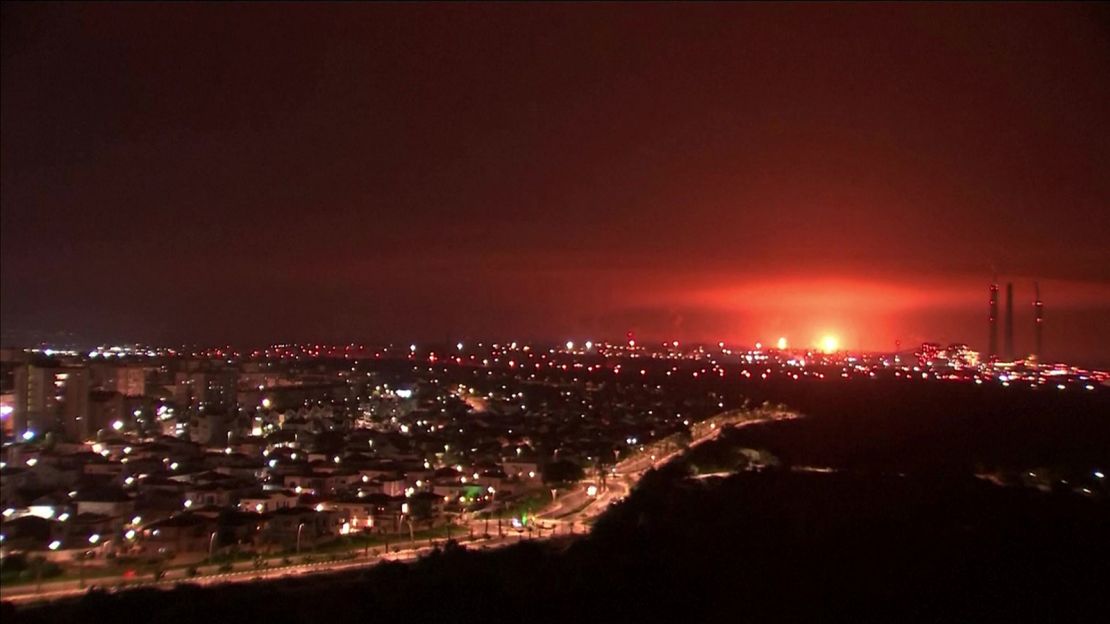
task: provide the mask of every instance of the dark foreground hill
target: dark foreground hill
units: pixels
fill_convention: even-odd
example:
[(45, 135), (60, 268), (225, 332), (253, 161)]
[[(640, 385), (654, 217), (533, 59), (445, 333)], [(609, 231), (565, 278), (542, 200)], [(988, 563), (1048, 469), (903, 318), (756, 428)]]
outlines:
[[(1110, 464), (1110, 406), (1106, 392), (1065, 393), (946, 384), (877, 383), (764, 386), (753, 402), (786, 400), (807, 418), (738, 429), (695, 449), (682, 461), (646, 476), (632, 495), (601, 518), (590, 537), (568, 544), (526, 543), (497, 552), (445, 551), (413, 565), (389, 564), (359, 572), (250, 584), (90, 595), (76, 601), (4, 613), (3, 621), (156, 624), (226, 622), (561, 622), (1108, 622), (1110, 617), (1106, 588), (1110, 573), (1110, 512), (1105, 483), (1093, 475)], [(1001, 487), (974, 477), (975, 473), (1026, 475), (1037, 466), (1051, 467), (1046, 493), (1030, 487)], [(747, 466), (743, 448), (779, 459), (782, 468), (699, 480), (690, 473)], [(832, 467), (832, 473), (794, 472), (791, 467)]]
[(526, 543), (496, 553), (444, 552), (412, 566), (393, 564), (358, 573), (267, 583), (88, 596), (76, 602), (5, 614), (4, 621), (163, 624), (209, 622), (701, 622), (893, 621), (902, 622), (1108, 622), (1105, 582), (1110, 576), (1110, 512), (1105, 503), (1068, 494), (1047, 494), (1023, 488), (1003, 488), (972, 479), (939, 479), (848, 474), (815, 474), (780, 471), (741, 474), (725, 479), (690, 479), (676, 466), (645, 478), (640, 489), (601, 520), (592, 536), (569, 545)]

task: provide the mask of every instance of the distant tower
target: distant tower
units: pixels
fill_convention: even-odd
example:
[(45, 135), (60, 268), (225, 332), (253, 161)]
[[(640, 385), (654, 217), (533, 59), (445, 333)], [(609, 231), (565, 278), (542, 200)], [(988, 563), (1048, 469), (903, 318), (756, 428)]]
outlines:
[(1034, 285), (1035, 290), (1034, 311), (1035, 350), (1034, 354), (1039, 360), (1043, 354), (1043, 303), (1040, 296), (1039, 289), (1039, 284), (1035, 282)]
[(1007, 361), (1011, 361), (1014, 359), (1013, 306), (1013, 287), (1012, 283), (1006, 283), (1006, 302), (1004, 332), (1004, 356)]
[(997, 283), (991, 283), (989, 290), (989, 343), (988, 356), (991, 358), (997, 357), (998, 353), (998, 287)]

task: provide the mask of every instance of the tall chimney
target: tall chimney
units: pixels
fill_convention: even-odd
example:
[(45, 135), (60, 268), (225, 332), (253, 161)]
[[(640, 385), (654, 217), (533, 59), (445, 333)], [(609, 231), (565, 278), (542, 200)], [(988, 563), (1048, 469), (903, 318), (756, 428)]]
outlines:
[(995, 358), (998, 354), (998, 284), (991, 282), (989, 289), (989, 313), (988, 317), (989, 323), (989, 342), (988, 357)]
[(1034, 311), (1035, 351), (1034, 353), (1038, 360), (1042, 358), (1043, 354), (1043, 303), (1040, 296), (1039, 287), (1039, 283), (1034, 283), (1035, 292)]
[(1004, 332), (1004, 355), (1006, 360), (1010, 361), (1014, 360), (1013, 305), (1013, 287), (1012, 283), (1006, 283), (1006, 302)]

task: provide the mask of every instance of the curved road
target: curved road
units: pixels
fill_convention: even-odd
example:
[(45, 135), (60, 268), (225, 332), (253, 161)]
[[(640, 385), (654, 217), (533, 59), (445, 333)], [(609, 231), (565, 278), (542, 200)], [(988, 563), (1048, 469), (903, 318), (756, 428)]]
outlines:
[[(647, 449), (621, 461), (607, 478), (606, 486), (594, 496), (588, 496), (587, 489), (592, 484), (580, 483), (537, 515), (539, 530), (527, 531), (502, 526), (502, 535), (473, 539), (463, 536), (457, 541), (477, 549), (499, 548), (527, 539), (548, 539), (552, 537), (589, 533), (592, 521), (612, 504), (626, 497), (647, 470), (665, 465), (688, 450), (680, 448), (657, 458)], [(126, 588), (151, 587), (170, 589), (181, 583), (200, 585), (271, 580), (307, 574), (330, 573), (372, 566), (385, 561), (410, 561), (430, 552), (433, 546), (421, 546), (383, 554), (361, 555), (351, 559), (255, 569), (252, 562), (245, 562), (241, 569), (190, 578), (182, 568), (169, 569), (161, 580), (142, 582), (117, 576), (89, 578), (86, 584), (112, 588), (126, 582)], [(748, 413), (737, 410), (717, 415), (699, 423), (698, 435), (688, 446), (692, 448), (718, 437), (721, 430), (798, 417), (793, 412), (762, 410), (767, 416), (752, 419)], [(43, 582), (43, 591), (38, 592), (34, 583), (0, 588), (0, 599), (17, 603), (26, 603), (76, 597), (88, 592), (77, 580)], [(487, 527), (485, 520), (473, 520), (459, 529), (481, 536)], [(732, 421), (738, 416), (744, 417), (742, 421)]]

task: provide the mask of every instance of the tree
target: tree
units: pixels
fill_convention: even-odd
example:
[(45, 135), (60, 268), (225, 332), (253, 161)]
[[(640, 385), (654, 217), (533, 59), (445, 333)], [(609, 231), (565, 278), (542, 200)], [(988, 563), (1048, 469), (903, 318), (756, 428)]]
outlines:
[(574, 462), (567, 460), (557, 460), (546, 464), (542, 469), (543, 482), (548, 483), (561, 483), (577, 481), (583, 478), (584, 472), (582, 468)]

